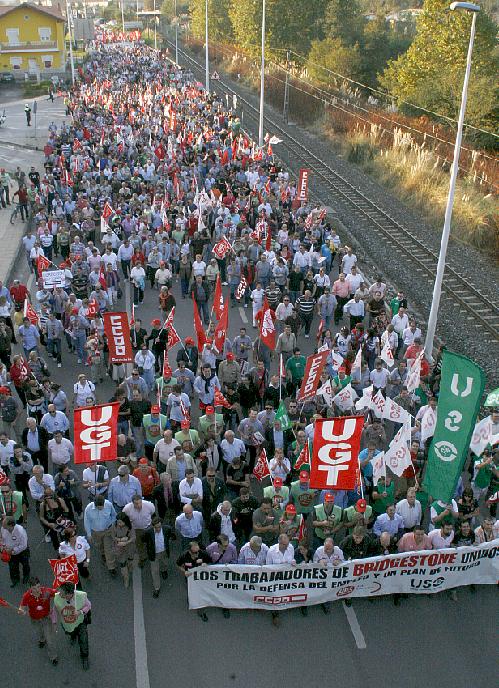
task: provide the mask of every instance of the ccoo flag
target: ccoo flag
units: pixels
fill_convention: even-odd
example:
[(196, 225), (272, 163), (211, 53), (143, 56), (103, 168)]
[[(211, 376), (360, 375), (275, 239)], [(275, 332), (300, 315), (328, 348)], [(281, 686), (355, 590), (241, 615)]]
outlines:
[(442, 361), (440, 391), (437, 409), (437, 421), (432, 443), (429, 450), (427, 468), (423, 484), (433, 499), (448, 502), (452, 499), (467, 453), (485, 385), (485, 378), (483, 370), (471, 360), (463, 356), (444, 350)]

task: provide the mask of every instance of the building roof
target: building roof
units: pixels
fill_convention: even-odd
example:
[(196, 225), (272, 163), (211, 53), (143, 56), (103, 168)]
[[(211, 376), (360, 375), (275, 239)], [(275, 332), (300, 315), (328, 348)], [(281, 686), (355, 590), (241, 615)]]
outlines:
[(28, 2), (24, 2), (17, 5), (10, 5), (0, 6), (0, 18), (17, 9), (24, 8), (37, 11), (44, 14), (48, 15), (56, 19), (56, 20), (65, 21), (65, 17), (61, 13), (59, 9), (55, 7), (43, 6)]

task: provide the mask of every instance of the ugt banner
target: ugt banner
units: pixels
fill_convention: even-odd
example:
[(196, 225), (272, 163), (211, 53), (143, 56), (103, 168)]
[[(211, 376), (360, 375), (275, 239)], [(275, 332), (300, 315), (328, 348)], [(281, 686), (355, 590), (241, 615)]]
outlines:
[(278, 610), (301, 606), (314, 605), (356, 597), (372, 597), (396, 593), (409, 593), (420, 594), (437, 593), (446, 589), (473, 584), (496, 584), (499, 573), (499, 539), (476, 546), (451, 549), (421, 551), (340, 562), (336, 565), (323, 566), (310, 564), (249, 566), (241, 565), (214, 565), (195, 568), (188, 578), (189, 608), (196, 609), (213, 606), (225, 608)]
[(360, 448), (360, 441), (364, 420), (362, 416), (353, 416), (328, 419), (318, 419), (315, 423), (310, 478), (310, 486), (318, 489), (341, 490), (352, 490), (356, 486), (358, 469), (358, 456)]
[(109, 361), (113, 363), (129, 363), (133, 361), (133, 356), (128, 317), (126, 313), (122, 312), (112, 312), (110, 313), (104, 313), (103, 317), (104, 321), (104, 331), (107, 339), (109, 351)]
[(75, 464), (116, 460), (117, 448), (117, 428), (119, 403), (112, 403), (108, 404), (74, 409), (74, 460)]
[(306, 365), (302, 382), (297, 398), (298, 401), (303, 401), (311, 399), (315, 396), (320, 381), (320, 377), (324, 369), (329, 352), (329, 350), (324, 350), (311, 355), (307, 358)]
[(442, 361), (440, 389), (437, 410), (437, 421), (432, 443), (429, 449), (427, 468), (424, 479), (423, 485), (434, 500), (442, 500), (447, 503), (452, 499), (466, 457), (485, 385), (485, 378), (483, 370), (469, 358), (444, 350)]

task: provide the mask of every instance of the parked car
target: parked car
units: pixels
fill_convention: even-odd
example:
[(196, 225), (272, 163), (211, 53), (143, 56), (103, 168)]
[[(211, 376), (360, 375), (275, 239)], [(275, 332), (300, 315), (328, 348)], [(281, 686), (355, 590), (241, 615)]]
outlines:
[(14, 82), (15, 80), (14, 76), (12, 73), (8, 72), (1, 72), (0, 75), (0, 82), (4, 82), (5, 83), (10, 82)]

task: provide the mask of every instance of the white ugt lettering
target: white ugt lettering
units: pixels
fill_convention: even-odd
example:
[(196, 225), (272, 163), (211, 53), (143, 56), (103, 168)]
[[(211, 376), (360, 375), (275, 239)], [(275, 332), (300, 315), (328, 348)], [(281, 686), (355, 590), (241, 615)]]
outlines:
[(102, 449), (111, 446), (110, 441), (112, 434), (110, 426), (108, 424), (112, 416), (112, 406), (105, 406), (100, 409), (101, 413), (100, 418), (96, 419), (92, 419), (92, 412), (89, 408), (81, 411), (81, 422), (86, 427), (80, 434), (80, 439), (82, 443), (82, 449), (90, 451), (90, 461), (100, 461)]

